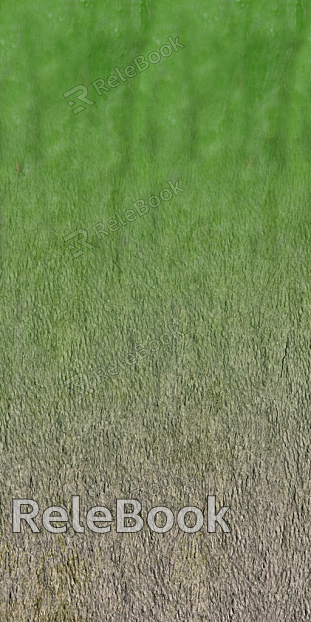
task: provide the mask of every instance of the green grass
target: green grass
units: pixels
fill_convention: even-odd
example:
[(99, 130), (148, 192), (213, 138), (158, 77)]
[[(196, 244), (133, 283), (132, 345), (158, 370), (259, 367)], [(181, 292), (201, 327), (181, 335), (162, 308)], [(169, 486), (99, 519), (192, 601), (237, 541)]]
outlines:
[[(0, 564), (4, 588), (0, 621), (117, 620), (117, 611), (130, 622), (151, 620), (276, 620), (280, 615), (289, 622), (309, 619), (307, 586), (310, 491), (310, 248), (311, 225), (310, 198), (310, 93), (310, 2), (277, 1), (177, 2), (55, 2), (26, 0), (21, 6), (3, 2), (0, 15), (1, 103), (0, 216), (2, 301), (1, 310), (1, 491), (3, 552)], [(232, 535), (189, 539), (174, 547), (169, 537), (149, 541), (147, 535), (130, 540), (119, 537), (103, 541), (88, 536), (89, 555), (84, 560), (81, 543), (73, 533), (64, 536), (58, 569), (39, 570), (45, 555), (55, 547), (55, 536), (26, 536), (11, 535), (11, 497), (34, 497), (42, 508), (53, 503), (68, 504), (71, 494), (80, 494), (90, 508), (107, 482), (111, 502), (136, 488), (161, 482), (162, 494), (150, 494), (149, 503), (178, 507), (186, 502), (202, 504), (208, 489), (230, 505)], [(73, 395), (63, 383), (76, 373), (105, 367), (140, 343), (145, 344), (173, 323), (185, 336), (97, 387), (92, 394)], [(165, 188), (169, 179), (178, 180), (185, 192), (100, 241), (91, 228)], [(165, 44), (170, 35), (186, 47), (99, 98), (91, 84)], [(95, 105), (74, 116), (62, 94), (77, 84), (85, 84)], [(89, 242), (97, 247), (74, 260), (62, 237), (80, 228), (87, 230)], [(66, 564), (73, 554), (83, 558), (75, 574)], [(177, 565), (170, 575), (168, 560), (172, 555)], [(109, 573), (102, 575), (102, 559), (108, 561)], [(17, 557), (12, 567), (5, 559)]]

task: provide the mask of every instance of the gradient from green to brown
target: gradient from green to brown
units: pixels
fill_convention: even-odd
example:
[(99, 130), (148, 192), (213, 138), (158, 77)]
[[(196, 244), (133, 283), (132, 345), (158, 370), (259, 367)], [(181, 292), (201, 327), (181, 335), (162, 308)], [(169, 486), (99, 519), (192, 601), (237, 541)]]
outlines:
[[(24, 2), (22, 7), (4, 0), (0, 10), (1, 266), (1, 538), (0, 549), (1, 621), (77, 622), (130, 620), (243, 622), (310, 619), (310, 228), (310, 2), (136, 2)], [(81, 494), (85, 509), (99, 502), (108, 506), (140, 487), (148, 492), (143, 511), (159, 503), (177, 510), (188, 502), (202, 507), (206, 494), (215, 493), (219, 504), (229, 504), (232, 535), (214, 535), (151, 537), (147, 531), (138, 536), (79, 537), (71, 532), (62, 537), (11, 533), (11, 497), (35, 497), (42, 509), (54, 503), (68, 507), (71, 494)], [(185, 339), (150, 356), (82, 397), (64, 387), (64, 381), (78, 372), (104, 367), (139, 343), (146, 343), (174, 323)], [(92, 226), (132, 207), (133, 202), (159, 192), (170, 179), (178, 181), (184, 193), (101, 241), (95, 237)], [(171, 35), (186, 47), (99, 98), (90, 83), (130, 64), (134, 57), (159, 49)], [(74, 116), (62, 94), (79, 83), (86, 85), (95, 104)], [(96, 248), (74, 261), (62, 237), (82, 227)]]

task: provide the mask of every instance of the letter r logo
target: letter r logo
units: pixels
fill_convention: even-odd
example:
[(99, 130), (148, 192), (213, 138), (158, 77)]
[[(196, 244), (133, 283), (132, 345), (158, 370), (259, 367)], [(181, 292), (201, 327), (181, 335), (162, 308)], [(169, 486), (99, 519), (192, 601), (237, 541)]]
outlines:
[[(80, 95), (76, 95), (76, 98), (86, 104), (90, 106), (94, 104), (95, 102), (87, 98), (88, 92), (87, 88), (83, 85), (79, 85), (64, 93), (63, 92), (63, 96), (66, 98), (75, 93), (82, 90), (82, 92)], [(78, 107), (73, 109), (72, 111), (75, 115), (76, 114), (80, 112), (86, 108), (84, 106), (80, 106)], [(72, 100), (70, 100), (67, 102), (70, 107), (74, 105), (76, 102)]]
[[(78, 244), (79, 244), (85, 248), (90, 249), (96, 248), (94, 246), (86, 242), (88, 236), (87, 231), (83, 229), (79, 229), (72, 233), (65, 236), (64, 237), (64, 241), (66, 242), (80, 234), (81, 236), (78, 240), (74, 241)], [(73, 257), (76, 258), (86, 253), (86, 251), (80, 250), (77, 251), (73, 253)], [(67, 248), (72, 251), (76, 249), (76, 247), (74, 244), (70, 244)]]
[(82, 393), (85, 391), (88, 393), (92, 393), (93, 391), (94, 390), (89, 388), (89, 383), (87, 375), (83, 373), (78, 373), (72, 377), (66, 380), (64, 383), (65, 386), (74, 386), (78, 388), (76, 389), (80, 389), (80, 393)]

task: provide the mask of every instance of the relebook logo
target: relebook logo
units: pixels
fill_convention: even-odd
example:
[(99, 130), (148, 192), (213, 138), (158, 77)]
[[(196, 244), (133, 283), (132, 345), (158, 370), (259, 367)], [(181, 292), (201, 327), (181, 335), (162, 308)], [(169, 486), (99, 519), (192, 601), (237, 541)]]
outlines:
[[(186, 47), (179, 42), (179, 37), (173, 39), (170, 35), (168, 38), (169, 44), (162, 45), (158, 50), (149, 52), (147, 61), (143, 55), (136, 56), (132, 61), (133, 65), (126, 66), (122, 73), (118, 67), (115, 67), (115, 74), (111, 74), (106, 81), (101, 78), (91, 82), (98, 96), (102, 96), (102, 91), (108, 92), (121, 84), (120, 81), (125, 82), (134, 77), (146, 70), (150, 65), (157, 64), (164, 58), (171, 56), (173, 52), (177, 52)], [(88, 90), (85, 85), (80, 84), (62, 94), (67, 99), (69, 96), (70, 98), (67, 102), (70, 107), (74, 106), (76, 102), (71, 97), (73, 96), (82, 103), (92, 106), (95, 102), (88, 97)], [(75, 115), (86, 109), (81, 105), (72, 109), (73, 114)]]
[[(116, 533), (138, 533), (144, 528), (144, 521), (141, 515), (142, 505), (138, 499), (116, 499)], [(34, 520), (39, 514), (39, 505), (34, 499), (13, 499), (13, 533), (21, 533), (21, 521), (25, 521), (33, 533), (41, 532)], [(174, 513), (167, 506), (158, 506), (151, 509), (147, 515), (147, 524), (151, 531), (162, 534), (170, 531), (175, 523)], [(194, 506), (185, 506), (177, 512), (177, 525), (183, 532), (191, 534), (196, 533), (201, 530), (204, 524), (204, 518), (202, 510)], [(42, 524), (45, 530), (54, 534), (60, 534), (66, 532), (69, 520), (68, 513), (64, 508), (57, 506), (51, 506), (44, 510), (42, 517)], [(95, 506), (88, 510), (86, 517), (86, 524), (89, 530), (98, 534), (103, 534), (111, 532), (111, 525), (113, 518), (111, 511), (103, 506)], [(207, 533), (216, 533), (216, 522), (223, 532), (230, 533), (229, 528), (223, 517), (230, 507), (223, 506), (216, 514), (216, 497), (212, 495), (207, 495)], [(85, 533), (85, 527), (80, 521), (80, 496), (71, 496), (71, 526), (75, 532), (81, 534)], [(156, 523), (156, 515), (161, 515), (163, 525), (159, 526), (159, 517)], [(31, 506), (31, 511), (22, 511), (22, 506)]]

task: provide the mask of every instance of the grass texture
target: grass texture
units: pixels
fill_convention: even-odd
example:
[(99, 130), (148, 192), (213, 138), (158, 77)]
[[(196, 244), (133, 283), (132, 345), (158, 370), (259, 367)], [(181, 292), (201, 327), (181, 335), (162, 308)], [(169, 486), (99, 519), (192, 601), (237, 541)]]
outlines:
[[(0, 622), (176, 622), (302, 622), (310, 619), (310, 393), (311, 301), (310, 297), (311, 31), (310, 1), (242, 0), (181, 2), (73, 0), (12, 3), (2, 0), (0, 25), (1, 114), (0, 119), (1, 268), (0, 527)], [(32, 533), (11, 534), (12, 498), (36, 498), (42, 510), (52, 504), (68, 507), (71, 494), (80, 494), (84, 508), (102, 504), (113, 508), (115, 500), (135, 493), (145, 509), (164, 504), (176, 511), (184, 505), (203, 505), (207, 494), (216, 494), (217, 504), (228, 504), (231, 533), (187, 535), (180, 532), (96, 535)], [(131, 64), (133, 58), (159, 49), (170, 36), (185, 46), (107, 93), (97, 94), (91, 83)], [(166, 188), (169, 179), (185, 191), (100, 240), (92, 228)], [(104, 368), (167, 331), (171, 325), (184, 335), (107, 380), (96, 384), (93, 369)], [(62, 94), (81, 83), (94, 103), (75, 115)], [(83, 228), (92, 247), (75, 259), (63, 236)], [(89, 391), (65, 384), (74, 374), (82, 374)]]

